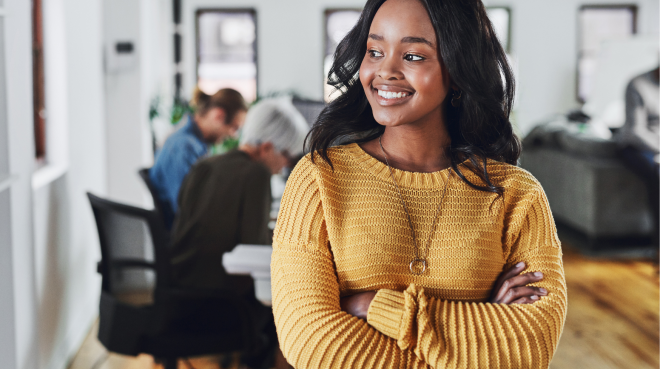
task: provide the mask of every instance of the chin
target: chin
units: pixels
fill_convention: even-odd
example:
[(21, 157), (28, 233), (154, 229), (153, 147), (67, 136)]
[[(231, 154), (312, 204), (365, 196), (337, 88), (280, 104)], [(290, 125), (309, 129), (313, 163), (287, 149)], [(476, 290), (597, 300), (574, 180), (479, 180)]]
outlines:
[(405, 114), (393, 114), (390, 112), (386, 112), (379, 110), (372, 110), (375, 121), (379, 124), (386, 127), (395, 127), (405, 125), (410, 123), (408, 119), (404, 119)]

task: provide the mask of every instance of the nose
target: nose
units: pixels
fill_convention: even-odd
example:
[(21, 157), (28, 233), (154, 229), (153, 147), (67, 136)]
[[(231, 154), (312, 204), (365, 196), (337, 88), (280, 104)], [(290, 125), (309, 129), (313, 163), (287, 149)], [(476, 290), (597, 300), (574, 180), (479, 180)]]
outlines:
[(403, 74), (401, 71), (401, 67), (400, 60), (392, 55), (392, 53), (388, 53), (391, 54), (384, 56), (380, 64), (380, 68), (377, 74), (381, 78), (385, 80), (398, 80), (403, 78)]
[(231, 125), (229, 130), (230, 136), (235, 137), (236, 137), (239, 130), (239, 127), (234, 126), (236, 125)]

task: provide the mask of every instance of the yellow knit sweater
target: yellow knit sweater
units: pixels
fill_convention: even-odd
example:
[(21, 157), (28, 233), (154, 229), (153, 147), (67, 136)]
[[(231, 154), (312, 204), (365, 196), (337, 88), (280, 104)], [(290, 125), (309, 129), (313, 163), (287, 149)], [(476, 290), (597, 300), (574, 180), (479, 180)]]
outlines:
[[(543, 190), (533, 176), (518, 167), (493, 161), (488, 162), (491, 182), (504, 187), (504, 197), (472, 189), (453, 173), (427, 257), (428, 270), (421, 276), (412, 275), (408, 266), (416, 253), (406, 215), (386, 165), (366, 153), (356, 143), (329, 150), (335, 171), (319, 159), (314, 165), (306, 156), (296, 167), (288, 181), (274, 235), (272, 265), (273, 309), (281, 348), (287, 360), (297, 368), (547, 368), (557, 346), (565, 318), (567, 299), (560, 245), (551, 213)], [(394, 174), (407, 202), (419, 244), (426, 243), (449, 170), (432, 173), (412, 173), (394, 169)], [(534, 285), (547, 288), (549, 295), (531, 305), (507, 305), (486, 303), (499, 273), (521, 261), (527, 262), (526, 272), (542, 271), (545, 279)], [(379, 291), (371, 304), (366, 322), (342, 311), (339, 297), (362, 291)], [(480, 183), (475, 174), (462, 170), (472, 182)]]

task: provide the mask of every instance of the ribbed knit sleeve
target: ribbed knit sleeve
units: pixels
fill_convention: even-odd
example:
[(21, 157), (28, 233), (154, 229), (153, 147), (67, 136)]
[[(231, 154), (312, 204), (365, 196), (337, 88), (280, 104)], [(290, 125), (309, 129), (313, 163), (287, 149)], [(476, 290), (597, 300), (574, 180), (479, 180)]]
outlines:
[(288, 179), (274, 236), (271, 266), (273, 309), (280, 347), (287, 361), (296, 368), (420, 368), (427, 367), (409, 350), (404, 351), (398, 348), (396, 341), (379, 332), (364, 321), (340, 310), (339, 286), (329, 246), (321, 201), (312, 163), (304, 157)]
[(421, 289), (412, 284), (403, 292), (383, 289), (378, 292), (369, 309), (368, 322), (379, 331), (397, 340), (400, 349), (413, 351), (416, 356), (434, 368), (547, 368), (555, 352), (565, 319), (567, 298), (560, 247), (553, 219), (543, 190), (538, 186), (537, 190), (510, 210), (506, 215), (510, 221), (503, 237), (503, 250), (507, 255), (504, 271), (521, 261), (526, 262), (528, 272), (542, 271), (545, 279), (533, 285), (546, 288), (549, 294), (533, 304), (523, 305), (510, 305), (441, 300), (430, 297)]

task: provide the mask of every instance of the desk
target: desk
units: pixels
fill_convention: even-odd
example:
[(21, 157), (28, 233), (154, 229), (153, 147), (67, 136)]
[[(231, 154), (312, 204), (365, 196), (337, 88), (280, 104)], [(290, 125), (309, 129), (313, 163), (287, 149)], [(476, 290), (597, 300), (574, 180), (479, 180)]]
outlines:
[(253, 245), (239, 244), (230, 252), (224, 253), (222, 263), (225, 270), (228, 274), (249, 275), (254, 279), (255, 287), (255, 293), (257, 300), (268, 306), (272, 305), (270, 264), (272, 252), (272, 247), (269, 245)]

